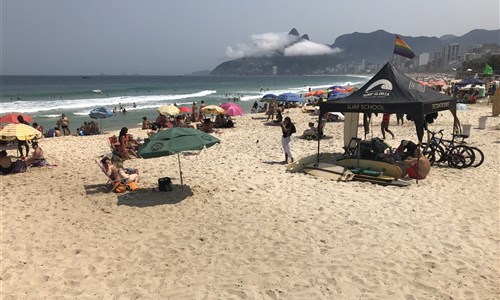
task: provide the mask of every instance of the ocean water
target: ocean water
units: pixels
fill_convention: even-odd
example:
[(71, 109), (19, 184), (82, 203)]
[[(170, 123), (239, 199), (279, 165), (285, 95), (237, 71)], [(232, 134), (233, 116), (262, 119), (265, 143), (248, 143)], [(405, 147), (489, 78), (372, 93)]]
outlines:
[[(214, 104), (218, 105), (234, 98), (239, 98), (238, 104), (244, 108), (245, 112), (249, 112), (252, 104), (267, 93), (280, 94), (286, 92), (304, 94), (310, 89), (325, 89), (333, 85), (362, 85), (368, 81), (370, 77), (338, 75), (319, 76), (0, 76), (0, 115), (12, 112), (20, 112), (32, 116), (35, 122), (47, 128), (54, 127), (61, 114), (65, 113), (69, 118), (72, 132), (86, 121), (90, 121), (88, 114), (91, 109), (102, 106), (112, 110), (120, 104), (128, 110), (126, 114), (118, 112), (112, 117), (102, 120), (103, 130), (109, 131), (124, 127), (138, 127), (145, 115), (151, 120), (155, 120), (158, 115), (156, 109), (163, 105), (174, 104), (191, 107), (192, 103), (196, 101), (198, 106), (203, 99), (207, 105)], [(137, 107), (133, 108), (135, 102)]]

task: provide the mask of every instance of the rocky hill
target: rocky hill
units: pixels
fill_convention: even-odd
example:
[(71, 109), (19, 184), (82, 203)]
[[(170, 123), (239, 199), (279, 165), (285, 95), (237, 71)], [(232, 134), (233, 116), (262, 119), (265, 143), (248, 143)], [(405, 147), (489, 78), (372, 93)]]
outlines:
[[(384, 63), (391, 58), (394, 47), (395, 33), (390, 33), (383, 30), (378, 30), (370, 33), (362, 33), (356, 32), (339, 36), (332, 45), (328, 45), (333, 49), (340, 49), (339, 53), (324, 55), (294, 56), (285, 56), (283, 49), (276, 51), (272, 56), (250, 57), (244, 57), (224, 62), (211, 71), (211, 75), (258, 75), (273, 74), (273, 66), (277, 66), (277, 74), (281, 75), (292, 74), (312, 74), (333, 66), (341, 62), (359, 64), (364, 60), (367, 63)], [(461, 36), (445, 35), (440, 38), (423, 36), (416, 37), (400, 35), (416, 54), (427, 52), (431, 54), (441, 49), (444, 44), (459, 43), (462, 50), (476, 44), (499, 44), (500, 30), (487, 30), (477, 29)], [(300, 36), (298, 31), (294, 28), (288, 34), (298, 38), (292, 43), (284, 47), (289, 47), (296, 43), (310, 39), (307, 34)]]

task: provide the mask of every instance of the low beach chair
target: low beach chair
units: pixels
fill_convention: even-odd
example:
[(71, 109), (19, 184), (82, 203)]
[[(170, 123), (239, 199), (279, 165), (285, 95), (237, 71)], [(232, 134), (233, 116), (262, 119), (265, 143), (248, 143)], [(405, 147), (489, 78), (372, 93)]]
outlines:
[(126, 182), (128, 178), (125, 178), (121, 180), (114, 180), (108, 176), (104, 167), (98, 160), (95, 160), (96, 163), (108, 179), (107, 183), (106, 181), (106, 188), (109, 189), (107, 186), (110, 185), (111, 185), (111, 189), (107, 191), (109, 192), (113, 192), (119, 185), (118, 183), (123, 183), (121, 184), (126, 185)]

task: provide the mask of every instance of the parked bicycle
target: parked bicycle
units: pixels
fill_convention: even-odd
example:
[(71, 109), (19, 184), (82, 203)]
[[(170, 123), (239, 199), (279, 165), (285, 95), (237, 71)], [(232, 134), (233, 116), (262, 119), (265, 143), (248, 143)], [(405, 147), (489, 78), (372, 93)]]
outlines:
[[(469, 167), (474, 164), (475, 156), (474, 150), (468, 146), (455, 141), (455, 137), (465, 137), (462, 135), (453, 135), (451, 140), (443, 140), (443, 129), (438, 132), (429, 131), (431, 136), (429, 144), (423, 142), (423, 153), (429, 160), (432, 165), (436, 163), (446, 163), (451, 167), (460, 169)], [(439, 134), (439, 137), (435, 136)]]

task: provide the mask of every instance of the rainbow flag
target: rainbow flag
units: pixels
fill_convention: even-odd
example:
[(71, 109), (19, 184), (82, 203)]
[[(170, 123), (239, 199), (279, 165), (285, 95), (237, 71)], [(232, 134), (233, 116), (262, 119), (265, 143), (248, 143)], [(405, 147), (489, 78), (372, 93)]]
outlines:
[(394, 52), (392, 53), (411, 59), (413, 59), (415, 56), (414, 52), (411, 49), (400, 37), (396, 35), (395, 42)]

